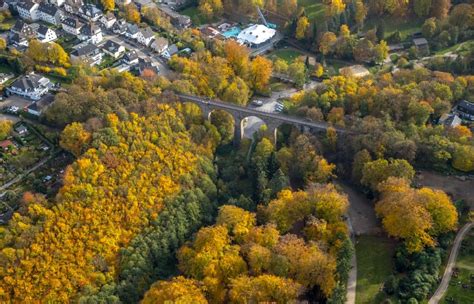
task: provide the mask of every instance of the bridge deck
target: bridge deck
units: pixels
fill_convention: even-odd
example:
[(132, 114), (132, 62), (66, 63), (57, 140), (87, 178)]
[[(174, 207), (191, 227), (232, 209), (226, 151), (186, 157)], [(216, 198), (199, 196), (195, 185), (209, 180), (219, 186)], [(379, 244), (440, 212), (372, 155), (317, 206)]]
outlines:
[[(212, 109), (228, 110), (240, 113), (244, 116), (252, 116), (268, 118), (276, 120), (281, 122), (299, 126), (307, 127), (313, 129), (319, 129), (326, 130), (331, 126), (327, 123), (323, 122), (311, 122), (301, 118), (278, 113), (274, 113), (266, 112), (233, 104), (215, 100), (208, 100), (200, 97), (180, 94), (176, 95), (183, 101), (186, 101), (200, 104), (202, 106), (207, 106)], [(333, 127), (337, 132), (344, 133), (348, 131), (342, 127)]]

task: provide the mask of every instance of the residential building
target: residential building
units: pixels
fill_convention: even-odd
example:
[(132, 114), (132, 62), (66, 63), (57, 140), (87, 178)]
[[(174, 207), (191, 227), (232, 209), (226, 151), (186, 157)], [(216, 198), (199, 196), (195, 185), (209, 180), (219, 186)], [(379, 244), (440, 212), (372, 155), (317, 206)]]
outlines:
[(270, 42), (272, 38), (276, 35), (276, 30), (267, 27), (267, 26), (259, 24), (255, 24), (241, 31), (237, 36), (237, 40), (247, 45), (252, 48), (258, 48)]
[(39, 100), (42, 96), (46, 94), (52, 86), (52, 84), (49, 79), (37, 74), (31, 73), (18, 79), (9, 87), (7, 89), (7, 94), (15, 94), (20, 96), (29, 98), (33, 100)]
[(118, 58), (125, 52), (125, 47), (111, 40), (108, 40), (102, 47), (103, 52), (117, 59)]
[(57, 35), (55, 31), (52, 29), (46, 26), (42, 25), (40, 25), (37, 31), (37, 36), (38, 40), (44, 43), (45, 42), (49, 42), (54, 41), (57, 39)]
[(22, 124), (14, 128), (15, 132), (16, 132), (20, 135), (23, 135), (28, 133), (28, 130), (25, 125)]
[(11, 74), (0, 73), (0, 85), (3, 84), (10, 79), (14, 77), (14, 76), (15, 75)]
[(178, 53), (179, 51), (179, 50), (176, 44), (172, 44), (174, 45), (169, 46), (162, 54), (163, 57), (168, 60), (174, 55)]
[(78, 15), (85, 19), (89, 21), (98, 21), (103, 15), (102, 11), (96, 6), (94, 4), (88, 3), (83, 5), (79, 8), (79, 10)]
[(424, 38), (415, 38), (414, 40), (413, 38), (413, 43), (417, 50), (420, 55), (425, 56), (429, 55), (430, 52), (429, 47), (428, 41)]
[(128, 52), (123, 56), (122, 61), (123, 63), (130, 66), (137, 64), (139, 62), (139, 58), (137, 52), (134, 50)]
[(60, 7), (64, 5), (66, 1), (67, 0), (49, 0), (49, 4), (50, 3), (57, 6), (58, 7)]
[(470, 121), (474, 121), (474, 103), (471, 102), (466, 100), (463, 100), (459, 102), (456, 108), (457, 108), (457, 113), (462, 119)]
[(64, 7), (65, 11), (71, 14), (78, 14), (80, 9), (83, 5), (83, 1), (81, 0), (66, 0), (64, 3)]
[(23, 21), (21, 20), (17, 20), (13, 27), (12, 27), (10, 31), (13, 33), (16, 33), (23, 36), (28, 37), (34, 37), (36, 34), (32, 27)]
[(62, 21), (62, 27), (64, 31), (72, 35), (76, 35), (76, 36), (80, 34), (80, 31), (84, 24), (80, 22), (77, 18), (69, 17)]
[(162, 54), (168, 47), (169, 42), (168, 41), (166, 38), (160, 37), (158, 37), (152, 42), (151, 47), (152, 49), (159, 54)]
[(26, 107), (27, 112), (31, 114), (36, 116), (40, 116), (54, 101), (54, 96), (50, 94), (48, 94), (39, 100), (34, 102)]
[(89, 42), (93, 44), (99, 44), (103, 39), (102, 32), (101, 28), (95, 23), (91, 22), (81, 27), (79, 37), (80, 40)]
[(150, 46), (151, 43), (154, 38), (155, 34), (151, 29), (152, 28), (148, 27), (139, 31), (136, 38), (139, 43), (144, 45), (146, 46)]
[(125, 36), (129, 38), (135, 39), (137, 38), (140, 31), (137, 25), (135, 24), (128, 23), (127, 26), (125, 34)]
[(166, 3), (174, 9), (178, 9), (182, 8), (190, 3), (190, 0), (167, 0)]
[(62, 13), (60, 9), (56, 6), (52, 4), (46, 3), (41, 3), (39, 6), (38, 10), (39, 14), (39, 19), (46, 22), (57, 26), (60, 25), (62, 17)]
[(17, 33), (12, 33), (9, 37), (9, 39), (8, 43), (18, 48), (25, 48), (29, 46), (28, 40), (24, 35), (20, 35)]
[(3, 151), (7, 151), (11, 148), (15, 148), (16, 147), (12, 141), (7, 139), (7, 140), (0, 141), (0, 147)]
[(119, 6), (123, 6), (127, 5), (131, 3), (131, 0), (115, 0), (115, 3)]
[(154, 0), (133, 0), (134, 3), (137, 7), (140, 12), (143, 12), (144, 9), (156, 7), (158, 6), (152, 1)]
[(39, 11), (38, 13), (39, 4), (31, 1), (32, 0), (28, 0), (20, 2), (19, 2), (16, 7), (19, 15), (22, 19), (30, 20), (31, 21), (35, 21), (39, 20)]
[(134, 71), (136, 72), (138, 76), (143, 76), (147, 75), (148, 76), (153, 75), (157, 75), (159, 71), (160, 73), (160, 68), (156, 65), (150, 61), (142, 58), (138, 59), (138, 64), (134, 67)]
[(188, 28), (192, 23), (190, 18), (191, 17), (180, 14), (177, 12), (166, 6), (159, 6), (159, 9), (169, 17), (171, 22), (176, 28), (181, 29)]
[(114, 24), (115, 24), (117, 20), (115, 16), (112, 12), (108, 12), (107, 14), (103, 15), (100, 19), (101, 25), (102, 23), (104, 27), (108, 29), (112, 28)]
[(454, 128), (462, 124), (462, 119), (456, 114), (443, 114), (440, 118), (438, 122), (446, 127)]
[(125, 34), (127, 30), (127, 24), (125, 20), (123, 19), (119, 19), (121, 20), (117, 20), (112, 27), (112, 31), (114, 34), (121, 35), (125, 35)]
[(209, 38), (213, 39), (222, 34), (216, 29), (210, 26), (205, 26), (207, 27), (201, 28), (201, 33), (205, 36)]
[(103, 54), (101, 50), (96, 46), (92, 44), (89, 43), (71, 52), (71, 61), (79, 62), (92, 66), (100, 64), (102, 62)]
[(135, 65), (133, 69), (135, 73), (139, 76), (148, 76), (157, 75), (159, 72), (159, 67), (150, 61), (140, 58), (138, 62), (139, 63)]

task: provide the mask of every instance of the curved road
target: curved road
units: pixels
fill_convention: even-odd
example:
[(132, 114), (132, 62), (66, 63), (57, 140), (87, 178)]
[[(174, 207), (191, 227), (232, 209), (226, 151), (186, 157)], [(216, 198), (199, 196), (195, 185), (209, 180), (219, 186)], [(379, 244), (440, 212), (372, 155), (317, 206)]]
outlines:
[(438, 288), (433, 295), (427, 304), (437, 304), (441, 300), (445, 293), (448, 287), (456, 261), (462, 241), (465, 236), (474, 225), (472, 222), (463, 226), (461, 230), (458, 233), (455, 239), (453, 247), (451, 251), (447, 265), (441, 282)]

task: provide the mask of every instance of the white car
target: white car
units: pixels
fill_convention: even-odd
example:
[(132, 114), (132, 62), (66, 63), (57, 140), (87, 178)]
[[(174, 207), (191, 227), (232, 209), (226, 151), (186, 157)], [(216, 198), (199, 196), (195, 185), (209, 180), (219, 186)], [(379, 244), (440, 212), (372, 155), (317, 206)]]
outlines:
[(263, 101), (259, 100), (254, 100), (250, 103), (253, 103), (251, 104), (257, 107), (259, 107), (263, 105)]

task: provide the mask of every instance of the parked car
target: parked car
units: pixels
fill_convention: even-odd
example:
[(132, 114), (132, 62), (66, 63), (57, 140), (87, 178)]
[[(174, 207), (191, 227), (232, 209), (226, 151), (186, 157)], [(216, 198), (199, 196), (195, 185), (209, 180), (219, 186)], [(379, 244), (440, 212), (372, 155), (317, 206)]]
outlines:
[(259, 107), (263, 105), (263, 101), (259, 100), (254, 100), (250, 103), (253, 105), (257, 107)]

